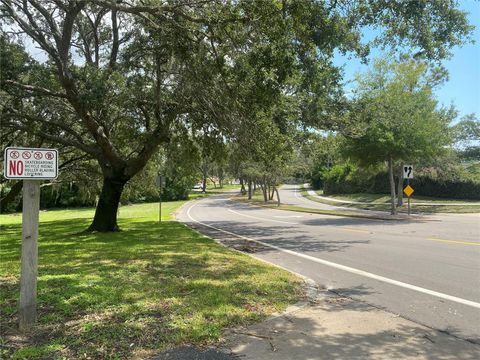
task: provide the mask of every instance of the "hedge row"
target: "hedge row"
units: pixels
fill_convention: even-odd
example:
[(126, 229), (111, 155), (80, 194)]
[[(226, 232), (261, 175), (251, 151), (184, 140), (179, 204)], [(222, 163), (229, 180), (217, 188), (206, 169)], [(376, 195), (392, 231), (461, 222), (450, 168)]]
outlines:
[(420, 176), (411, 180), (412, 187), (414, 188), (417, 195), (441, 197), (447, 198), (480, 200), (480, 183), (472, 181), (452, 180), (446, 180), (434, 179), (424, 176)]

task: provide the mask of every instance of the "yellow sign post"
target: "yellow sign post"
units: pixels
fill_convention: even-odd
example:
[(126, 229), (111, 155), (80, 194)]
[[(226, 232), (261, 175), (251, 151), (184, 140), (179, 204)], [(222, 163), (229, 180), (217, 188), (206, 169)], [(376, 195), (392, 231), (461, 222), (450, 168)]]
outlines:
[(410, 185), (407, 185), (404, 189), (403, 191), (407, 197), (409, 197), (413, 194), (414, 190)]
[(408, 184), (404, 189), (403, 191), (407, 197), (408, 199), (408, 214), (410, 217), (410, 198), (414, 191), (414, 189)]

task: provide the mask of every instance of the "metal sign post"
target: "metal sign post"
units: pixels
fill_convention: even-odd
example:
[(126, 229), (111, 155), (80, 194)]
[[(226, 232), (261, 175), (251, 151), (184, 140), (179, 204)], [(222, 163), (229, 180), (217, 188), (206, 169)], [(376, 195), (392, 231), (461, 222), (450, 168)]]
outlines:
[(413, 193), (414, 193), (414, 189), (410, 186), (409, 181), (409, 179), (407, 179), (407, 185), (404, 189), (403, 191), (408, 198), (408, 215), (410, 215), (410, 198)]
[[(408, 196), (408, 215), (409, 217), (411, 212), (410, 203), (410, 196)], [(407, 178), (407, 185), (409, 188), (410, 184), (410, 180), (411, 179)]]
[(408, 200), (408, 216), (410, 216), (411, 211), (410, 202), (410, 198), (414, 191), (412, 187), (410, 185), (410, 179), (414, 179), (413, 172), (413, 166), (411, 165), (403, 165), (403, 178), (407, 178), (407, 185), (404, 190), (404, 192), (407, 196)]
[(4, 177), (8, 179), (23, 179), (22, 239), (21, 250), (21, 265), (19, 311), (19, 329), (24, 330), (29, 328), (35, 323), (37, 316), (36, 308), (37, 300), (38, 242), (40, 191), (40, 181), (46, 179), (55, 179), (58, 175), (58, 151), (54, 149), (26, 148), (16, 148), (10, 147), (5, 149), (4, 156)]
[(163, 176), (159, 173), (156, 179), (156, 185), (158, 186), (159, 190), (159, 223), (161, 223), (162, 209), (162, 190), (165, 186), (165, 177)]

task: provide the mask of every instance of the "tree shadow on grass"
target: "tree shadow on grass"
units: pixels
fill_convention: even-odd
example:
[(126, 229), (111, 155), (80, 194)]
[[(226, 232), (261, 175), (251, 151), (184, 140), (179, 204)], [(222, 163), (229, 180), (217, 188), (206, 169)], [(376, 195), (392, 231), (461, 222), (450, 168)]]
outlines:
[(7, 355), (28, 345), (46, 351), (40, 358), (53, 358), (55, 354), (73, 358), (86, 354), (94, 358), (113, 356), (128, 358), (140, 349), (160, 348), (185, 342), (209, 342), (217, 340), (224, 326), (247, 323), (272, 312), (276, 307), (297, 300), (297, 285), (291, 283), (292, 276), (280, 270), (270, 268), (247, 257), (232, 252), (193, 232), (180, 223), (170, 222), (159, 224), (153, 221), (127, 223), (122, 232), (106, 234), (96, 233), (77, 233), (87, 223), (83, 219), (42, 223), (39, 245), (38, 324), (34, 331), (25, 335), (17, 331), (17, 314), (15, 309), (18, 293), (18, 268), (21, 226), (8, 226), (9, 234), (2, 239), (2, 260), (11, 266), (9, 281), (1, 295), (2, 304), (8, 304), (8, 309), (2, 308), (2, 336), (7, 347)]

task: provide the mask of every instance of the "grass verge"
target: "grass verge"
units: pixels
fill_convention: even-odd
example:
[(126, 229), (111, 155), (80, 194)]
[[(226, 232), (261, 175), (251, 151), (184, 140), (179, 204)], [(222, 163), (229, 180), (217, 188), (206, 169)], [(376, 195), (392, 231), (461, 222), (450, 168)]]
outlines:
[[(246, 196), (238, 195), (231, 200), (247, 203), (252, 205), (275, 209), (289, 211), (294, 211), (298, 212), (320, 214), (324, 215), (341, 216), (370, 219), (385, 220), (405, 220), (404, 218), (400, 218), (390, 217), (389, 215), (381, 216), (382, 215), (364, 213), (335, 210), (320, 209), (312, 208), (307, 208), (294, 205), (282, 204), (278, 205), (276, 200), (265, 203), (262, 195), (256, 194), (249, 201)], [(310, 196), (304, 191), (306, 195), (304, 195), (307, 199)], [(301, 191), (301, 192), (303, 196), (303, 192)]]
[[(335, 205), (344, 207), (368, 209), (369, 210), (390, 211), (390, 196), (383, 194), (373, 194), (361, 193), (355, 194), (323, 195), (322, 191), (316, 193), (324, 197), (328, 197), (333, 199), (366, 203), (367, 204), (354, 204), (342, 203), (335, 201), (330, 201), (327, 199), (322, 199), (308, 194), (306, 190), (302, 189), (301, 194), (310, 200), (331, 205)], [(469, 203), (479, 203), (476, 201), (466, 201), (451, 199), (446, 199), (426, 197), (413, 197), (411, 200), (411, 211), (415, 213), (476, 213), (480, 212), (480, 206)], [(400, 212), (407, 213), (407, 198), (404, 198), (404, 206), (398, 209)], [(459, 205), (452, 205), (454, 204), (461, 204)]]
[(38, 322), (34, 329), (25, 333), (19, 332), (17, 326), (17, 309), (19, 286), (19, 256), (21, 232), (21, 218), (20, 214), (0, 215), (1, 228), (0, 247), (0, 325), (1, 331), (0, 358), (23, 359), (124, 359), (145, 358), (165, 348), (186, 343), (201, 345), (219, 341), (224, 328), (256, 321), (276, 311), (281, 311), (301, 297), (301, 279), (277, 267), (269, 266), (248, 256), (228, 250), (177, 222), (171, 221), (171, 214), (185, 202), (164, 202), (162, 224), (157, 223), (158, 204), (140, 204), (121, 207), (119, 221), (122, 232), (106, 234), (89, 234), (79, 233), (89, 225), (94, 209), (42, 211), (40, 217), (38, 295)]

